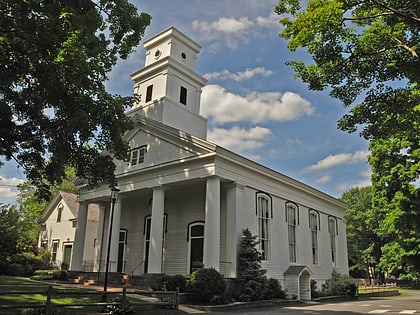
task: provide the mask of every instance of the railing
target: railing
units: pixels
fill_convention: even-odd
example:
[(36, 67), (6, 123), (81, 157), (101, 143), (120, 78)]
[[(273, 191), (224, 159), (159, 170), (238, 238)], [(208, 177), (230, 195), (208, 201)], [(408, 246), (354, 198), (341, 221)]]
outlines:
[(398, 291), (398, 287), (395, 285), (381, 285), (373, 286), (357, 285), (357, 291), (359, 295), (363, 295), (364, 294), (368, 295), (378, 293), (380, 293), (392, 291)]
[[(133, 282), (134, 277), (134, 273), (137, 269), (143, 265), (145, 261), (141, 261), (138, 265), (137, 264), (133, 270), (132, 268), (132, 272), (131, 270), (130, 275)], [(132, 284), (133, 286), (133, 283)]]
[[(8, 292), (0, 292), (0, 295), (28, 295), (38, 294), (45, 295), (46, 297), (45, 303), (22, 303), (21, 301), (17, 304), (0, 305), (0, 310), (11, 309), (36, 308), (45, 310), (45, 315), (54, 314), (54, 309), (61, 307), (79, 307), (98, 306), (119, 305), (121, 302), (92, 302), (84, 303), (80, 302), (76, 303), (57, 304), (52, 302), (52, 297), (58, 295), (64, 296), (75, 295), (98, 295), (99, 299), (103, 295), (103, 291), (71, 290), (55, 289), (50, 285), (47, 290), (35, 290), (31, 291), (25, 290), (20, 291), (16, 290), (12, 290)], [(139, 306), (152, 305), (170, 307), (177, 309), (179, 308), (179, 290), (173, 291), (142, 291), (138, 290), (127, 292), (126, 288), (123, 288), (122, 291), (113, 291), (112, 294), (122, 295), (125, 299), (129, 293), (132, 298), (136, 296), (143, 301), (135, 302), (130, 300), (129, 304), (133, 306)]]

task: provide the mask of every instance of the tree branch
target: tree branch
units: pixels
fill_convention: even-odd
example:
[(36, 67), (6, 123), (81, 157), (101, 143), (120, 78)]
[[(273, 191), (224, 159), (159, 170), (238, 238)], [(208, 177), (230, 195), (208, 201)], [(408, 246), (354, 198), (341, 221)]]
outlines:
[(371, 1), (384, 8), (396, 14), (405, 18), (410, 19), (417, 22), (420, 22), (420, 18), (419, 18), (415, 16), (404, 13), (398, 10), (388, 6), (380, 1), (378, 0), (371, 0)]
[(397, 38), (398, 37), (393, 36), (392, 39), (397, 42), (399, 46), (405, 49), (411, 53), (412, 57), (417, 58), (418, 58), (417, 52), (413, 49), (407, 45), (402, 42), (402, 41)]

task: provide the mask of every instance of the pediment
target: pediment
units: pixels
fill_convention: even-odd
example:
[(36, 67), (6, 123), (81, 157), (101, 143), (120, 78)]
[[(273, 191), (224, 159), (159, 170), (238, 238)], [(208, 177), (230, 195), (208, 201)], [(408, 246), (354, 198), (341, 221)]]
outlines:
[(133, 166), (130, 161), (116, 161), (116, 174), (122, 174), (148, 168), (171, 163), (181, 162), (190, 159), (206, 155), (216, 151), (216, 146), (208, 141), (195, 137), (184, 132), (147, 118), (141, 115), (134, 116), (135, 127), (124, 136), (128, 142), (131, 149), (146, 147), (146, 151), (143, 162)]

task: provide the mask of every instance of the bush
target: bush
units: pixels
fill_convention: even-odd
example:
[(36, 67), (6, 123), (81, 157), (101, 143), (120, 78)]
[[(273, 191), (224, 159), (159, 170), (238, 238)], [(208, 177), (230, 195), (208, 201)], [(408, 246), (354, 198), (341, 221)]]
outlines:
[(161, 284), (159, 289), (165, 291), (175, 291), (178, 287), (180, 292), (185, 292), (186, 290), (186, 285), (187, 281), (185, 277), (180, 274), (176, 274), (178, 275), (165, 275), (162, 279)]
[(54, 270), (53, 273), (53, 278), (62, 281), (67, 281), (69, 280), (69, 276), (67, 270)]
[(25, 272), (23, 271), (25, 270), (23, 265), (19, 263), (15, 262), (11, 262), (13, 263), (10, 263), (7, 269), (7, 274), (13, 276), (23, 276)]
[(278, 280), (273, 278), (271, 278), (267, 280), (267, 284), (268, 288), (267, 289), (267, 293), (266, 298), (269, 299), (284, 299), (286, 298), (286, 294), (284, 290), (282, 290), (281, 286)]
[[(30, 252), (24, 252), (26, 253), (22, 253), (15, 255), (12, 259), (11, 264), (9, 265), (8, 272), (9, 275), (20, 276), (30, 276), (34, 274), (35, 270), (40, 269), (40, 267), (44, 266), (45, 264), (41, 257), (37, 256), (34, 254)], [(16, 269), (10, 270), (10, 266), (13, 265), (13, 264), (17, 264), (21, 266), (22, 267), (18, 270)], [(16, 272), (20, 272), (18, 273), (16, 275)]]
[(187, 285), (187, 291), (191, 294), (191, 298), (197, 301), (214, 303), (215, 304), (223, 303), (223, 299), (226, 288), (225, 282), (223, 276), (219, 272), (212, 268), (208, 269), (204, 268), (206, 269), (201, 269), (194, 272), (191, 275)]
[(128, 298), (124, 296), (119, 296), (114, 299), (110, 302), (117, 303), (119, 304), (113, 305), (108, 305), (105, 307), (105, 311), (111, 314), (122, 314), (135, 313), (135, 309), (134, 308), (130, 303)]
[(335, 269), (332, 273), (330, 279), (326, 280), (326, 282), (323, 286), (323, 292), (327, 295), (350, 295), (354, 296), (356, 292), (356, 287), (353, 282), (351, 277), (350, 276), (338, 273)]

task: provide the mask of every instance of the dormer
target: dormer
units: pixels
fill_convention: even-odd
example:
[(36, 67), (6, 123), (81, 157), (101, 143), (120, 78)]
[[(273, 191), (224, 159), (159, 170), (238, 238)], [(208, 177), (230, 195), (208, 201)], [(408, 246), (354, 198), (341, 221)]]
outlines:
[(207, 130), (207, 119), (200, 115), (201, 88), (206, 84), (207, 80), (195, 71), (196, 59), (201, 47), (174, 27), (170, 27), (145, 41), (146, 56), (145, 67), (133, 73), (131, 77), (134, 82), (134, 94), (138, 95), (138, 100), (128, 114), (131, 115), (140, 114), (206, 140)]

